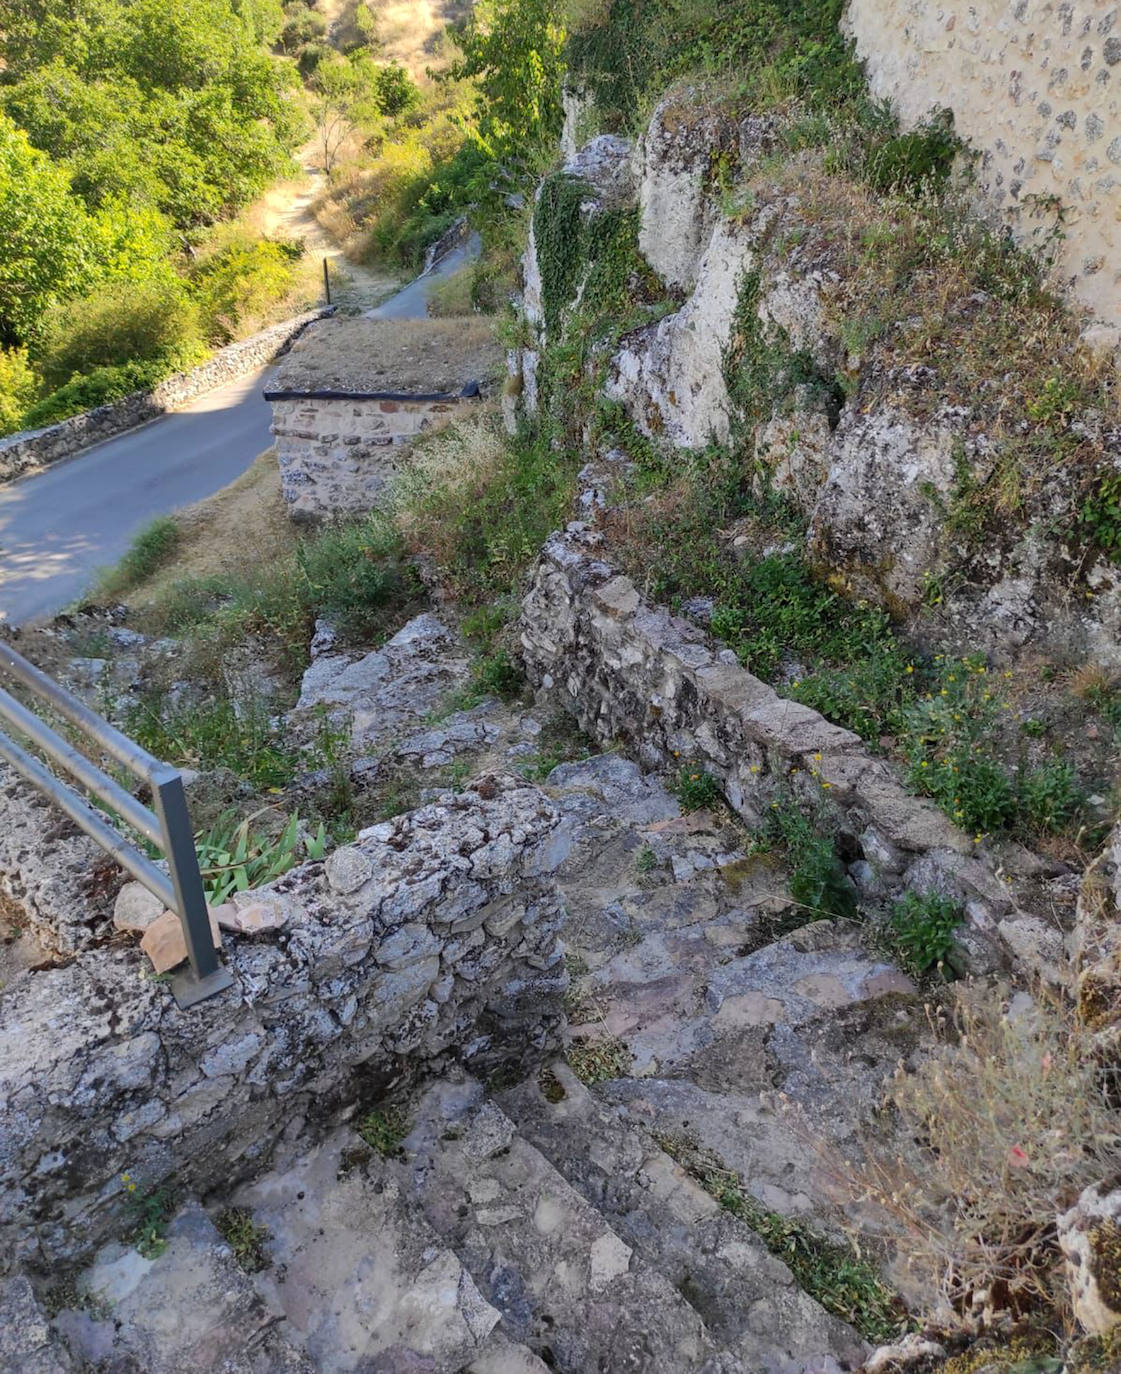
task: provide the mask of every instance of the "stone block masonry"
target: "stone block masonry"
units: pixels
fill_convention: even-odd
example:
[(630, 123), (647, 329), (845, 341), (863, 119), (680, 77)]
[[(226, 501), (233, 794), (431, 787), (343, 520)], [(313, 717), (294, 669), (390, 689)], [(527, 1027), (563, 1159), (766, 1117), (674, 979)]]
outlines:
[(477, 386), (459, 394), (352, 393), (273, 391), (265, 393), (273, 408), (273, 429), (285, 503), (292, 520), (304, 524), (359, 517), (374, 509), (398, 471), (399, 446), (411, 442), (433, 424), (442, 422), (479, 396)]
[(1046, 977), (1054, 977), (1062, 956), (1061, 932), (1018, 907), (1016, 892), (997, 872), (1001, 864), (1032, 866), (1024, 851), (998, 855), (979, 848), (930, 802), (910, 794), (892, 764), (870, 755), (857, 735), (831, 723), (809, 707), (784, 697), (740, 666), (732, 650), (721, 649), (695, 626), (645, 602), (631, 581), (598, 557), (603, 538), (578, 522), (548, 541), (523, 607), (521, 641), (531, 682), (577, 717), (583, 729), (601, 741), (619, 742), (647, 768), (674, 772), (687, 762), (716, 776), (732, 808), (754, 827), (761, 823), (772, 800), (788, 785), (801, 802), (832, 808), (853, 852), (850, 870), (861, 891), (871, 883), (881, 898), (909, 888), (942, 892), (963, 902), (969, 926), (962, 938), (978, 973), (1015, 961)]
[(1056, 273), (1077, 298), (1109, 324), (1121, 327), (1121, 7), (1106, 0), (976, 0), (971, 4), (928, 4), (920, 0), (850, 0), (845, 22), (875, 95), (890, 99), (907, 126), (914, 126), (940, 106), (953, 112), (956, 130), (981, 153), (980, 182), (990, 202), (1006, 216), (1021, 240), (1030, 243), (1054, 220), (1047, 202), (1057, 196), (1065, 207)]
[(455, 1058), (480, 1076), (515, 1066), (526, 1072), (557, 1044), (567, 979), (557, 934), (563, 914), (552, 874), (566, 854), (557, 811), (538, 788), (501, 774), (366, 832), (320, 864), (306, 865), (251, 896), (280, 908), (285, 924), (259, 938), (227, 937), (227, 960), (237, 979), (235, 988), (186, 1012), (178, 1010), (166, 986), (146, 975), (140, 954), (119, 944), (85, 950), (64, 965), (23, 975), (0, 998), (0, 1238), (9, 1257), (39, 1266), (55, 1266), (128, 1229), (122, 1172), (144, 1193), (173, 1181), (175, 1189), (204, 1194), (262, 1167), (282, 1132), (289, 1139), (343, 1103), (373, 1108), (389, 1087)]
[(44, 428), (0, 438), (0, 482), (9, 481), (55, 463), (114, 436), (148, 422), (272, 361), (311, 323), (326, 316), (330, 310), (314, 310), (274, 326), (220, 350), (196, 368), (168, 377), (150, 392), (139, 392)]

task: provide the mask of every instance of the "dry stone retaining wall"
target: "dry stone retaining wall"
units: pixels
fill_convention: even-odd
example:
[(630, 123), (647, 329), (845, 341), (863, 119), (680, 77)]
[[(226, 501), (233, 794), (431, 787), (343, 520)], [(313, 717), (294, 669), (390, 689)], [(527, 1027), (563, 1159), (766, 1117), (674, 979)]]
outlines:
[(0, 481), (8, 481), (71, 456), (88, 447), (147, 422), (273, 360), (307, 325), (331, 312), (316, 309), (222, 349), (198, 367), (169, 377), (150, 392), (139, 392), (36, 431), (26, 431), (0, 439)]
[(267, 1156), (281, 1133), (296, 1134), (309, 1116), (326, 1113), (344, 1094), (372, 1107), (388, 1085), (453, 1056), (481, 1075), (515, 1062), (525, 1070), (556, 1043), (567, 979), (557, 933), (563, 913), (551, 874), (565, 856), (558, 814), (539, 788), (501, 775), (363, 833), (355, 843), (246, 897), (275, 907), (285, 923), (258, 939), (227, 939), (226, 956), (236, 987), (192, 1009), (180, 1012), (167, 987), (147, 976), (138, 951), (118, 944), (87, 950), (61, 967), (23, 974), (0, 998), (0, 1234), (9, 1257), (47, 1265), (78, 1255), (122, 1227), (123, 1171), (145, 1192), (175, 1177), (177, 1186), (203, 1192), (227, 1184)]
[(448, 417), (461, 406), (472, 403), (473, 396), (339, 395), (293, 392), (266, 392), (273, 408), (273, 429), (285, 503), (291, 518), (301, 524), (363, 515), (376, 507), (387, 485), (397, 473), (397, 446), (411, 442), (434, 422)]
[(1040, 201), (1057, 195), (1066, 207), (1057, 270), (1079, 300), (1112, 325), (1121, 324), (1121, 8), (1105, 0), (975, 0), (970, 4), (929, 4), (922, 0), (850, 0), (846, 21), (875, 95), (890, 99), (906, 124), (913, 127), (939, 107), (952, 109), (957, 131), (982, 153), (981, 184), (990, 199), (1028, 242), (1040, 226)]
[(961, 936), (976, 971), (994, 968), (1011, 958), (1053, 978), (1063, 955), (1060, 932), (1019, 909), (1011, 886), (996, 875), (997, 857), (980, 850), (931, 803), (909, 793), (892, 765), (869, 755), (859, 737), (775, 690), (742, 668), (731, 651), (718, 649), (699, 628), (645, 602), (631, 581), (597, 556), (601, 537), (578, 523), (548, 542), (523, 608), (521, 640), (531, 681), (577, 716), (582, 727), (601, 741), (620, 741), (648, 768), (672, 772), (688, 761), (718, 778), (731, 806), (751, 824), (758, 826), (780, 786), (790, 785), (800, 801), (833, 807), (857, 854), (849, 868), (858, 886), (885, 895), (906, 887), (944, 892), (964, 902), (969, 924)]

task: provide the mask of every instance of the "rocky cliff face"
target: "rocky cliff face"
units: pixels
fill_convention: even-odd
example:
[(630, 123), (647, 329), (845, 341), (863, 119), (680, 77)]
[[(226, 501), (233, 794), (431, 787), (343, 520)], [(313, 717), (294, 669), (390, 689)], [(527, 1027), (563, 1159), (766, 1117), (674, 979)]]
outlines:
[[(623, 334), (609, 361), (584, 370), (605, 401), (623, 406), (636, 433), (670, 454), (714, 444), (735, 449), (759, 487), (781, 494), (802, 512), (805, 554), (818, 572), (847, 594), (877, 602), (926, 642), (1013, 659), (1026, 652), (1121, 667), (1121, 584), (1110, 510), (1121, 481), (1121, 434), (1108, 382), (1115, 360), (1080, 338), (1081, 321), (1047, 297), (1030, 263), (991, 237), (971, 247), (969, 222), (941, 209), (942, 230), (899, 197), (878, 196), (813, 152), (789, 152), (793, 136), (774, 119), (732, 116), (686, 88), (664, 98), (638, 143), (600, 136), (569, 160), (563, 174), (585, 188), (579, 211), (590, 243), (598, 220), (621, 209), (637, 217), (637, 250), (665, 293), (658, 317)], [(540, 358), (564, 312), (579, 312), (590, 264), (569, 271), (547, 328), (550, 263), (541, 259), (545, 208), (540, 202), (525, 263), (525, 316), (533, 343), (514, 359), (527, 408), (535, 409), (543, 377)]]

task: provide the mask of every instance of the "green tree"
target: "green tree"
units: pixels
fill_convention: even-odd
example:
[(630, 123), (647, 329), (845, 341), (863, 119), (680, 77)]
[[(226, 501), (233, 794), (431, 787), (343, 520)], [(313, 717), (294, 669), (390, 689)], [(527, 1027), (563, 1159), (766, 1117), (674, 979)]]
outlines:
[(373, 134), (380, 126), (382, 114), (379, 101), (378, 68), (367, 53), (356, 53), (345, 59), (321, 63), (315, 74), (312, 110), (316, 128), (316, 140), (324, 172), (331, 175), (344, 144), (356, 133)]
[(44, 311), (56, 301), (81, 289), (93, 273), (93, 236), (89, 216), (82, 202), (71, 193), (68, 172), (31, 146), (25, 134), (0, 113), (0, 335), (0, 343), (15, 344), (29, 339)]
[(453, 79), (473, 78), (478, 82), (477, 137), (489, 156), (488, 176), (511, 190), (537, 177), (545, 149), (552, 150), (564, 120), (561, 93), (564, 72), (562, 0), (480, 0), (455, 40), (464, 56), (449, 71)]

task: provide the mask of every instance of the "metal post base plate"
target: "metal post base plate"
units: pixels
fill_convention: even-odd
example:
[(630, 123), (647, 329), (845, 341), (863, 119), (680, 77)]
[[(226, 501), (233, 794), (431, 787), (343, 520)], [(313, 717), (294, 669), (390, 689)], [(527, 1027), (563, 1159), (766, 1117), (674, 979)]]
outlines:
[(186, 1009), (207, 999), (233, 986), (236, 981), (231, 971), (225, 967), (221, 967), (203, 979), (197, 979), (189, 968), (172, 978), (171, 988), (179, 1009)]

